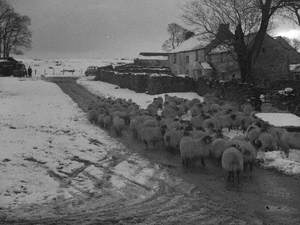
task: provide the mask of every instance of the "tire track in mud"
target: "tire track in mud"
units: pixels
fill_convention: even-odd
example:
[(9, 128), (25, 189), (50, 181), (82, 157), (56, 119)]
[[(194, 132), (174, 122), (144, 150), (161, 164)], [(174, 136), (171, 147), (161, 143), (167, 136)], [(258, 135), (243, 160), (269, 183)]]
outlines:
[[(123, 156), (111, 154), (107, 157), (108, 166), (97, 165), (107, 174), (107, 180), (111, 180), (113, 176), (117, 176), (128, 183), (128, 192), (143, 189), (147, 193), (152, 191), (153, 193), (145, 197), (145, 199), (135, 198), (125, 191), (122, 197), (110, 200), (107, 196), (111, 194), (111, 186), (100, 186), (102, 193), (94, 196), (79, 195), (74, 194), (74, 198), (60, 202), (48, 202), (43, 205), (31, 206), (26, 210), (32, 211), (39, 210), (50, 216), (40, 218), (36, 215), (27, 220), (14, 219), (7, 220), (5, 224), (105, 224), (146, 224), (161, 225), (202, 224), (242, 224), (265, 225), (274, 224), (300, 224), (300, 219), (296, 212), (283, 212), (270, 205), (269, 209), (274, 209), (273, 213), (263, 209), (266, 203), (280, 204), (282, 199), (270, 196), (265, 188), (270, 188), (270, 184), (264, 179), (269, 179), (278, 182), (289, 182), (294, 185), (298, 185), (299, 180), (295, 181), (285, 177), (281, 180), (281, 175), (276, 176), (272, 172), (268, 172), (258, 169), (262, 174), (251, 183), (245, 183), (251, 187), (241, 191), (224, 190), (223, 179), (218, 176), (196, 171), (191, 174), (185, 174), (176, 160), (170, 159), (164, 153), (161, 157), (166, 156), (167, 165), (174, 165), (170, 167), (164, 166), (155, 154), (143, 154), (153, 162), (158, 162), (158, 168), (152, 178), (157, 187), (149, 187), (138, 183), (125, 176), (114, 171), (115, 166), (124, 161), (131, 163), (130, 155), (133, 153), (128, 152)], [(70, 78), (54, 78), (49, 80), (55, 83), (85, 112), (97, 106), (99, 98), (89, 92), (83, 87), (76, 83), (76, 79)], [(286, 203), (300, 210), (296, 205), (300, 200)], [(134, 152), (143, 153), (135, 148)], [(50, 208), (57, 208), (51, 212)], [(69, 205), (73, 205), (71, 211)], [(127, 144), (127, 140), (122, 140)], [(86, 173), (84, 169), (82, 173)]]

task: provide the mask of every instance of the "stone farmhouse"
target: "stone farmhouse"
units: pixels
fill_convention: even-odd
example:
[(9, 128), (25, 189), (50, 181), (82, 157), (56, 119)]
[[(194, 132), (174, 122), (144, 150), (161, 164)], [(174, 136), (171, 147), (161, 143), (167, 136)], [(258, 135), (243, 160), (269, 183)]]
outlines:
[[(199, 36), (194, 36), (184, 42), (176, 49), (169, 53), (169, 66), (172, 72), (176, 75), (185, 74), (196, 80), (202, 78), (224, 80), (230, 80), (233, 78), (240, 79), (240, 74), (239, 67), (235, 59), (235, 55), (233, 50), (223, 45), (216, 45), (214, 41), (210, 42), (205, 40), (201, 40)], [(269, 35), (266, 35), (261, 52), (254, 66), (253, 75), (257, 81), (265, 82), (283, 79), (298, 79), (299, 77), (289, 69), (294, 65), (300, 64), (300, 55), (293, 47), (289, 45), (287, 41), (280, 37), (274, 38)], [(253, 40), (254, 35), (248, 37), (248, 41)]]

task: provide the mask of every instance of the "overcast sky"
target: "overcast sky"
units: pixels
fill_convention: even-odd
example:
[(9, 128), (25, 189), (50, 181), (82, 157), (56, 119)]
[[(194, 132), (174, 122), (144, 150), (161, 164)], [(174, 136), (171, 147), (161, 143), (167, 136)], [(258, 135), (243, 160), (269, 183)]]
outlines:
[(17, 11), (30, 17), (32, 21), (33, 41), (33, 49), (27, 54), (36, 57), (91, 57), (110, 58), (131, 56), (135, 56), (141, 51), (155, 51), (160, 50), (162, 44), (168, 37), (166, 29), (168, 23), (175, 22), (180, 22), (181, 11), (180, 7), (186, 0), (9, 0), (15, 7)]

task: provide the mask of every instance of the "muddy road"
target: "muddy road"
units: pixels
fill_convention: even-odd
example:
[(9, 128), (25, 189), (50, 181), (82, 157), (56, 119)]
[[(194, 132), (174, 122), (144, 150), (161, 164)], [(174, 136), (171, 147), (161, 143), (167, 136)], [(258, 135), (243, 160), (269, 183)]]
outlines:
[[(47, 217), (34, 216), (23, 220), (19, 219), (13, 219), (13, 215), (18, 213), (18, 209), (11, 212), (3, 224), (139, 224), (167, 225), (196, 224), (212, 225), (221, 224), (242, 225), (246, 224), (269, 225), (295, 225), (300, 224), (300, 181), (299, 177), (286, 176), (274, 171), (266, 170), (256, 167), (252, 179), (243, 176), (241, 186), (237, 188), (225, 185), (224, 173), (212, 163), (208, 163), (207, 168), (203, 169), (201, 167), (192, 171), (186, 171), (182, 169), (179, 156), (161, 150), (146, 151), (144, 146), (132, 140), (128, 133), (119, 139), (127, 148), (110, 152), (102, 164), (93, 165), (102, 170), (102, 179), (97, 180), (99, 192), (91, 195), (81, 195), (66, 201), (49, 202), (42, 205), (28, 206), (28, 212), (46, 211)], [(69, 78), (54, 78), (49, 81), (56, 83), (81, 109), (86, 112), (96, 106), (99, 99), (77, 83), (75, 79)], [(151, 178), (146, 182), (138, 182), (131, 177), (139, 175), (141, 180), (144, 176), (148, 176), (151, 169)], [(112, 185), (114, 176), (120, 178), (124, 184), (119, 184), (118, 190)], [(125, 173), (127, 169), (132, 170), (135, 174), (129, 176)], [(23, 207), (20, 211), (27, 211)], [(85, 176), (91, 176), (87, 172)]]

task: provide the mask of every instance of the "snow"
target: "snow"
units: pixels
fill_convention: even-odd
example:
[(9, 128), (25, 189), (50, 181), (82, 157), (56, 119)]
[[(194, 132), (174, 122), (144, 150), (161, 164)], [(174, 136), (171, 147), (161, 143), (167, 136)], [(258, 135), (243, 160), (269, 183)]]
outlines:
[(195, 50), (201, 49), (207, 46), (210, 42), (208, 40), (204, 40), (197, 36), (193, 36), (195, 37), (192, 37), (180, 44), (179, 47), (178, 47), (169, 53), (176, 53)]
[(168, 56), (145, 56), (140, 55), (136, 58), (138, 59), (143, 60), (168, 60)]
[(153, 73), (155, 74), (151, 74), (150, 77), (174, 77), (172, 75), (166, 74), (161, 74)]
[[(133, 203), (142, 201), (146, 198), (150, 198), (157, 192), (161, 181), (170, 179), (166, 171), (138, 155), (129, 153), (125, 146), (111, 137), (104, 131), (89, 123), (86, 116), (70, 98), (54, 83), (38, 80), (7, 77), (0, 79), (0, 158), (0, 210), (7, 209), (16, 210), (28, 207), (44, 205), (66, 201), (80, 200), (82, 202), (89, 201), (92, 196), (101, 196), (94, 207), (99, 207), (99, 203), (104, 206), (113, 203), (118, 204), (125, 199)], [(24, 210), (16, 216), (23, 218), (32, 218), (33, 214), (39, 217), (45, 216), (48, 211), (40, 211)], [(71, 206), (75, 210), (79, 210), (77, 205)], [(47, 210), (52, 211), (50, 206)]]
[[(58, 195), (68, 199), (79, 193), (80, 187), (90, 187), (94, 183), (85, 178), (81, 181), (76, 181), (76, 176), (72, 182), (74, 186), (63, 187), (60, 180), (71, 177), (82, 170), (94, 176), (101, 176), (101, 171), (89, 164), (97, 165), (107, 158), (107, 152), (111, 149), (123, 149), (123, 145), (106, 135), (104, 131), (92, 126), (87, 120), (85, 115), (70, 98), (63, 93), (55, 84), (39, 80), (7, 78), (0, 78), (0, 147), (0, 207), (16, 207), (23, 204), (37, 204), (55, 199)], [(100, 137), (101, 142), (94, 142)], [(89, 161), (88, 166), (83, 162)]]
[(290, 113), (257, 113), (256, 116), (258, 118), (269, 123), (269, 124), (274, 126), (277, 127), (300, 127), (300, 117)]
[[(25, 58), (27, 59), (16, 59), (23, 62), (27, 69), (30, 65), (33, 71), (33, 76), (38, 78), (42, 76), (49, 77), (57, 77), (55, 76), (61, 77), (65, 76), (69, 77), (72, 76), (76, 77), (80, 77), (85, 75), (84, 73), (89, 66), (96, 66), (98, 67), (110, 65), (118, 65), (128, 63), (132, 63), (132, 60), (122, 60), (116, 59), (112, 60), (94, 59), (56, 59), (40, 60)], [(71, 71), (65, 71), (69, 69)], [(75, 72), (71, 72), (72, 69)]]
[(289, 157), (287, 159), (283, 153), (279, 151), (265, 152), (259, 152), (257, 159), (262, 161), (263, 163), (261, 164), (264, 168), (275, 169), (288, 175), (293, 175), (300, 174), (300, 151), (298, 150), (291, 150)]
[(156, 95), (149, 95), (145, 93), (137, 93), (131, 90), (127, 89), (119, 88), (118, 86), (104, 82), (98, 81), (93, 81), (90, 79), (85, 77), (77, 80), (78, 83), (83, 86), (87, 88), (89, 91), (98, 96), (111, 97), (116, 98), (120, 98), (129, 100), (130, 99), (137, 104), (142, 108), (147, 108), (148, 105), (152, 103), (153, 99), (159, 97), (163, 97), (164, 99), (164, 95), (167, 94), (171, 96), (175, 96), (191, 100), (195, 98), (200, 100), (203, 101), (203, 97), (199, 96), (197, 93), (193, 92), (172, 93), (168, 93)]
[(208, 64), (210, 63), (204, 62), (202, 62), (201, 65), (204, 69), (210, 70), (213, 68)]
[(232, 49), (230, 49), (230, 47), (226, 45), (218, 45), (217, 47), (213, 48), (210, 52), (210, 54), (218, 54), (232, 51)]
[(289, 67), (290, 71), (293, 72), (299, 72), (300, 70), (300, 64), (290, 64)]

